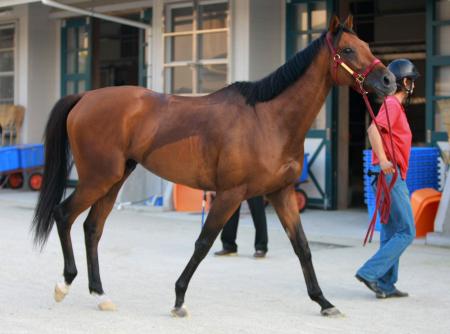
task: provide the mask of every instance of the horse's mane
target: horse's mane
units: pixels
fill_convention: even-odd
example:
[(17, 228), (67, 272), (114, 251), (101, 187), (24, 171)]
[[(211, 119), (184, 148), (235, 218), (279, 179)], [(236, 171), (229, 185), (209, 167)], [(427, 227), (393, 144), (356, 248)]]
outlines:
[[(308, 46), (291, 57), (288, 61), (273, 72), (260, 80), (252, 82), (248, 81), (239, 81), (232, 84), (227, 87), (236, 89), (246, 99), (246, 103), (252, 106), (259, 102), (266, 102), (276, 97), (296, 81), (299, 77), (303, 75), (306, 70), (312, 62), (324, 43), (327, 30), (325, 31), (315, 40)], [(353, 31), (348, 29), (341, 25), (335, 35), (336, 35), (343, 31), (353, 33)]]

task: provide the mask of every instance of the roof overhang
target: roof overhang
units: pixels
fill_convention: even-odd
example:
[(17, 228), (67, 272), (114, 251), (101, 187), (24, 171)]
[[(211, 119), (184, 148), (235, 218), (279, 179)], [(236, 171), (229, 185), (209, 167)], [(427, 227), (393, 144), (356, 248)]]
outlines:
[(150, 29), (151, 26), (142, 22), (127, 19), (105, 14), (100, 13), (91, 8), (90, 10), (81, 8), (66, 4), (57, 1), (49, 0), (2, 0), (0, 3), (0, 8), (5, 7), (13, 7), (13, 6), (39, 2), (47, 6), (60, 9), (69, 12), (75, 13), (81, 15), (102, 19), (108, 21), (119, 23), (124, 25), (131, 26), (141, 29)]
[(0, 2), (0, 8), (5, 7), (10, 7), (18, 5), (26, 4), (36, 2), (40, 2), (40, 0), (4, 0)]

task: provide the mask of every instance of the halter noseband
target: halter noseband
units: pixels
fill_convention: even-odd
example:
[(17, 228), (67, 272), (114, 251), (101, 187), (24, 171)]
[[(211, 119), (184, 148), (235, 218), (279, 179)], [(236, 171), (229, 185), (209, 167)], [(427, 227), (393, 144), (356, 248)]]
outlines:
[(335, 82), (338, 83), (337, 72), (339, 65), (345, 70), (355, 79), (358, 89), (356, 89), (360, 94), (365, 95), (368, 93), (363, 87), (364, 82), (366, 78), (372, 71), (377, 64), (381, 63), (380, 59), (375, 58), (371, 64), (361, 73), (354, 70), (351, 66), (344, 62), (339, 52), (335, 48), (332, 41), (332, 37), (330, 31), (326, 35), (326, 40), (329, 48), (332, 54), (334, 63), (333, 67), (335, 71), (334, 78)]

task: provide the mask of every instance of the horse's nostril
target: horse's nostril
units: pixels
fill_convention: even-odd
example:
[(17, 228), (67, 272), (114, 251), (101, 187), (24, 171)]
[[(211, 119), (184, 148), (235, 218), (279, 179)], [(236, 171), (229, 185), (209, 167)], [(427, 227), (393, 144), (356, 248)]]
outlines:
[(386, 85), (384, 86), (389, 86), (391, 82), (388, 76), (386, 75), (384, 75), (383, 78), (383, 83)]

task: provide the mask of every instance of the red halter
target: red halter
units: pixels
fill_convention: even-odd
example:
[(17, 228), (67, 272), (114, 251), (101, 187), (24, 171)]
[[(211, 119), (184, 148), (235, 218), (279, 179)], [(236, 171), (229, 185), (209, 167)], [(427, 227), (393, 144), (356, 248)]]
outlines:
[[(387, 146), (375, 117), (374, 113), (367, 96), (368, 92), (364, 89), (363, 85), (366, 78), (372, 71), (376, 65), (381, 63), (380, 59), (375, 58), (371, 64), (361, 73), (359, 73), (346, 63), (342, 59), (340, 55), (336, 50), (333, 45), (331, 33), (328, 32), (326, 36), (326, 40), (334, 61), (334, 79), (336, 83), (338, 83), (337, 72), (339, 65), (350, 74), (355, 80), (357, 85), (355, 90), (361, 94), (373, 121), (376, 126), (382, 140), (383, 146), (388, 160), (392, 162), (395, 168), (397, 166), (392, 137), (391, 127), (386, 102), (383, 102), (386, 109), (387, 120), (390, 139), (392, 156), (388, 150), (386, 150)], [(386, 180), (384, 173), (381, 171), (378, 177), (376, 199), (376, 207), (363, 243), (365, 245), (367, 241), (371, 242), (373, 235), (376, 222), (377, 212), (380, 212), (380, 219), (382, 224), (386, 224), (388, 221), (390, 213), (391, 201), (390, 193), (395, 183), (398, 176), (397, 170), (396, 170), (388, 187)]]
[(355, 80), (357, 84), (356, 90), (363, 95), (367, 95), (367, 91), (364, 90), (363, 85), (366, 78), (372, 71), (377, 64), (381, 63), (380, 59), (375, 58), (371, 64), (362, 72), (364, 73), (359, 73), (346, 63), (344, 61), (338, 51), (334, 48), (332, 40), (331, 33), (328, 32), (326, 36), (326, 40), (329, 48), (333, 56), (334, 66), (333, 64), (334, 72), (334, 79), (336, 83), (338, 83), (337, 72), (339, 65), (350, 74)]

